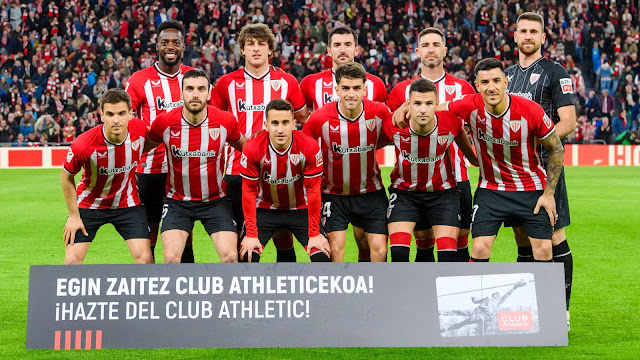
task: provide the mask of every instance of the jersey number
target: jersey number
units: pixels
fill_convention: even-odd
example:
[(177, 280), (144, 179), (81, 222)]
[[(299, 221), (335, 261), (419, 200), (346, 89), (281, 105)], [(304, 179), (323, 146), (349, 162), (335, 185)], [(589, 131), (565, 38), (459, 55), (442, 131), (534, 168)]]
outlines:
[(322, 213), (323, 216), (326, 217), (330, 217), (331, 215), (331, 209), (330, 211), (331, 202), (325, 202), (323, 206)]

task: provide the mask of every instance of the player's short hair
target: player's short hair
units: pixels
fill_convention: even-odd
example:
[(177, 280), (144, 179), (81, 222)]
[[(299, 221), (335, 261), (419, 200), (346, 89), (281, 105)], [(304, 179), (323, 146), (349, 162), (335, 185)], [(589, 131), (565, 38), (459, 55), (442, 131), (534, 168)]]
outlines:
[(211, 85), (211, 81), (207, 73), (202, 70), (196, 69), (191, 69), (186, 72), (183, 76), (182, 82), (182, 86), (184, 86), (184, 80), (191, 78), (195, 78), (202, 77), (206, 78), (209, 86)]
[(241, 49), (243, 49), (248, 38), (252, 38), (263, 41), (267, 42), (270, 50), (274, 50), (275, 46), (275, 37), (273, 33), (266, 24), (249, 24), (244, 26), (241, 30), (239, 34), (238, 41)]
[(438, 92), (437, 91), (435, 85), (432, 81), (423, 78), (419, 78), (411, 82), (409, 89), (409, 94), (413, 93), (411, 92), (426, 93), (433, 92), (434, 94)]
[(269, 111), (271, 110), (284, 111), (289, 111), (294, 114), (294, 109), (291, 103), (288, 101), (284, 99), (274, 99), (268, 103), (265, 109), (265, 116), (267, 116)]
[(539, 14), (534, 12), (523, 12), (517, 19), (516, 24), (520, 22), (521, 20), (525, 20), (534, 21), (540, 23), (543, 30), (544, 32), (544, 21), (543, 17)]
[(328, 45), (331, 46), (331, 40), (333, 36), (334, 35), (338, 34), (339, 35), (346, 35), (350, 34), (353, 35), (354, 41), (356, 46), (358, 46), (358, 37), (357, 37), (355, 32), (351, 27), (345, 26), (337, 26), (331, 30), (328, 36)]
[(480, 71), (486, 71), (491, 70), (495, 68), (499, 68), (503, 74), (504, 72), (504, 66), (502, 62), (501, 61), (494, 58), (485, 58), (478, 62), (475, 68), (475, 69), (474, 73), (476, 77)]
[(131, 108), (131, 99), (129, 95), (125, 90), (118, 88), (111, 88), (106, 91), (99, 99), (99, 106), (101, 110), (104, 110), (104, 104), (116, 104), (121, 102), (125, 102), (129, 111)]
[(360, 79), (366, 82), (366, 72), (364, 68), (361, 64), (354, 62), (349, 62), (339, 66), (336, 71), (335, 74), (336, 83), (340, 83), (341, 79), (343, 78), (356, 79)]
[(434, 27), (430, 27), (423, 29), (418, 35), (418, 42), (424, 36), (430, 34), (435, 34), (439, 35), (442, 39), (444, 46), (446, 43), (446, 39), (444, 33), (438, 29)]
[(172, 20), (167, 20), (161, 23), (158, 27), (156, 31), (157, 36), (159, 36), (162, 31), (168, 29), (174, 29), (179, 31), (183, 37), (184, 39), (185, 33), (185, 29), (181, 22), (171, 19)]

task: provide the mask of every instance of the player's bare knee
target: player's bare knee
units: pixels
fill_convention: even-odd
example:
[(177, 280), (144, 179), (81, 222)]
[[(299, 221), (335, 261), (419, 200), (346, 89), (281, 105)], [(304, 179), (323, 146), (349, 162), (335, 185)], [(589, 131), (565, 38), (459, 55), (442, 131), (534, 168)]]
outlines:
[(221, 263), (237, 263), (238, 261), (238, 252), (233, 249), (227, 249), (229, 250), (224, 250), (219, 252), (219, 255)]
[(164, 255), (164, 263), (180, 263), (181, 261), (181, 253), (169, 252), (165, 252)]

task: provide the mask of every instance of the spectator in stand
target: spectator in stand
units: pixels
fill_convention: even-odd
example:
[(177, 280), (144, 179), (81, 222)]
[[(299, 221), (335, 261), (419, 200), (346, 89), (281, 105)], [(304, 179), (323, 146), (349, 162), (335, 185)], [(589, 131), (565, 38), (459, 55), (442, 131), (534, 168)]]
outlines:
[(63, 137), (63, 142), (66, 143), (72, 143), (76, 136), (76, 128), (73, 124), (73, 120), (69, 119), (66, 124), (66, 126), (62, 129)]
[(6, 120), (2, 119), (1, 121), (0, 119), (0, 143), (10, 143), (11, 141), (11, 130), (8, 125)]
[(601, 107), (601, 113), (606, 116), (610, 116), (614, 114), (615, 114), (616, 108), (614, 97), (609, 94), (609, 90), (605, 89), (602, 89), (602, 97), (600, 101)]
[(23, 137), (27, 137), (30, 133), (34, 132), (34, 128), (31, 122), (27, 121), (20, 125), (19, 132), (19, 133), (23, 135)]
[(60, 126), (56, 124), (54, 128), (53, 134), (48, 137), (48, 140), (49, 144), (55, 144), (59, 145), (59, 144), (63, 143), (64, 138), (63, 137)]
[(585, 105), (586, 113), (589, 119), (591, 120), (600, 116), (601, 114), (601, 108), (599, 100), (595, 97), (595, 91), (591, 90), (590, 92), (589, 90), (589, 95)]

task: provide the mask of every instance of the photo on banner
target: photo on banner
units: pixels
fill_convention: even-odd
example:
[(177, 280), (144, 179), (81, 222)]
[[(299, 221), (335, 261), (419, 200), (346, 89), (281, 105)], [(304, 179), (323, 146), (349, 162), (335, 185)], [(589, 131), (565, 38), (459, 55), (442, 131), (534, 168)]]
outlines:
[(436, 280), (441, 337), (485, 336), (511, 334), (530, 334), (539, 332), (539, 319), (534, 275), (530, 273), (440, 277)]

